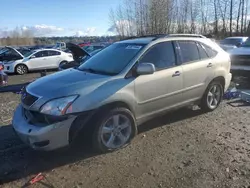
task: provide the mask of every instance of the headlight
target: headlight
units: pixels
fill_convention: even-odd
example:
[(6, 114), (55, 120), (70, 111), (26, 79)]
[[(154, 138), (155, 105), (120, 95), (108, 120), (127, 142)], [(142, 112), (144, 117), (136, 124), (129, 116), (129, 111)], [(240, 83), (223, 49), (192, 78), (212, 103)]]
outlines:
[(44, 114), (59, 116), (67, 114), (72, 112), (72, 106), (71, 106), (74, 101), (75, 101), (78, 96), (76, 95), (73, 96), (65, 97), (57, 99), (52, 100), (48, 102), (42, 106), (40, 112)]

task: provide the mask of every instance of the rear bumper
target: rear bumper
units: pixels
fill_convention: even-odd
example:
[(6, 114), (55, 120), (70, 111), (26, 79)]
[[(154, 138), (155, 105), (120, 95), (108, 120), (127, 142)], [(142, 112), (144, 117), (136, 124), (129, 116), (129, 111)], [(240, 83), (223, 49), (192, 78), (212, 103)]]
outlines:
[(227, 91), (228, 87), (229, 88), (232, 78), (232, 74), (230, 73), (226, 76), (225, 81), (225, 85), (224, 92)]

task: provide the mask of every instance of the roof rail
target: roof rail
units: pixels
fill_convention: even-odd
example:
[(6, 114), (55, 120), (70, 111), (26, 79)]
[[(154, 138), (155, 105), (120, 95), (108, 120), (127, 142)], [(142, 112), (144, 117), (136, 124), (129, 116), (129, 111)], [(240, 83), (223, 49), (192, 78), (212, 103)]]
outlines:
[(149, 37), (155, 38), (152, 40), (156, 40), (154, 39), (165, 37), (169, 35), (165, 34), (151, 34), (153, 35), (148, 35), (134, 36), (128, 37), (121, 40), (125, 40), (134, 39), (140, 38), (144, 38)]
[(156, 40), (160, 38), (169, 37), (189, 37), (204, 38), (208, 38), (202, 35), (196, 34), (153, 34), (151, 35), (147, 35), (137, 36), (133, 36), (122, 39), (121, 41), (125, 40), (134, 39), (140, 38), (151, 37), (153, 38), (152, 41)]
[(202, 35), (196, 34), (170, 34), (166, 36), (169, 37), (190, 37), (203, 38), (208, 38)]

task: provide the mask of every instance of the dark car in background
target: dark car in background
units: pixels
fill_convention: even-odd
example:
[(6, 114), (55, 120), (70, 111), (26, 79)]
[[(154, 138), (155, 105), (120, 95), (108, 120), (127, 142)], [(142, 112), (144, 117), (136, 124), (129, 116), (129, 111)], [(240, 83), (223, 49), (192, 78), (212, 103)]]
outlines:
[(237, 48), (242, 44), (249, 38), (247, 37), (243, 37), (240, 36), (236, 37), (229, 37), (224, 39), (220, 41), (220, 45), (222, 49), (223, 48), (226, 51), (236, 48)]
[(76, 67), (83, 63), (84, 62), (90, 57), (92, 56), (87, 52), (87, 51), (75, 44), (71, 43), (67, 43), (66, 46), (66, 50), (67, 52), (72, 54), (73, 56), (74, 61), (62, 63), (59, 67), (59, 71), (70, 68)]
[(229, 50), (228, 53), (230, 54), (231, 62), (231, 71), (234, 77), (235, 76), (244, 76), (250, 78), (250, 39), (249, 37), (246, 41), (237, 48)]
[(23, 59), (24, 55), (25, 54), (31, 51), (30, 49), (26, 48), (15, 48), (7, 46), (3, 48), (0, 51), (0, 62), (11, 61), (15, 61), (21, 59)]

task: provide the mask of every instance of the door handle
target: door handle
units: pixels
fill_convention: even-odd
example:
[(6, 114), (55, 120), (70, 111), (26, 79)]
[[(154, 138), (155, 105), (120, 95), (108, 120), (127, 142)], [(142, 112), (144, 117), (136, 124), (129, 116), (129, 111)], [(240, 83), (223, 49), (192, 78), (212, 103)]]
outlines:
[(180, 71), (176, 71), (172, 76), (172, 77), (176, 77), (181, 75)]
[(207, 68), (211, 68), (213, 65), (214, 64), (210, 63), (207, 65)]

